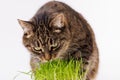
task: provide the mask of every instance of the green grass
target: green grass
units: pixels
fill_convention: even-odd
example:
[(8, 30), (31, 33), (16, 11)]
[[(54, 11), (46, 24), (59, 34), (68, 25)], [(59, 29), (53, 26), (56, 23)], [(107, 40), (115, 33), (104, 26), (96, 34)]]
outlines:
[(82, 68), (82, 60), (80, 61), (76, 61), (72, 60), (68, 62), (69, 61), (61, 60), (54, 60), (56, 61), (52, 61), (42, 64), (40, 64), (40, 68), (39, 68), (34, 72), (34, 76), (33, 80), (82, 80), (82, 78), (84, 75), (84, 74), (81, 68)]

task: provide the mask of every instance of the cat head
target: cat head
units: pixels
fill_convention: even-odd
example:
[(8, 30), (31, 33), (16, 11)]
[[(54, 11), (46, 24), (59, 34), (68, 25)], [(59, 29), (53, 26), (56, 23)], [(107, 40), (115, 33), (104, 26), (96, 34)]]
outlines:
[[(56, 14), (52, 17), (48, 20), (50, 20), (46, 25), (44, 22), (39, 24), (34, 24), (36, 23), (31, 21), (27, 21), (19, 20), (18, 18), (18, 21), (22, 28), (24, 32), (23, 37), (23, 43), (24, 45), (31, 53), (32, 54), (36, 55), (38, 58), (39, 56), (39, 58), (41, 62), (44, 61), (62, 57), (66, 51), (69, 46), (70, 40), (71, 35), (70, 32), (66, 18), (64, 14), (62, 13), (58, 14)], [(42, 21), (38, 21), (36, 22), (40, 22)], [(45, 21), (44, 19), (43, 21)]]

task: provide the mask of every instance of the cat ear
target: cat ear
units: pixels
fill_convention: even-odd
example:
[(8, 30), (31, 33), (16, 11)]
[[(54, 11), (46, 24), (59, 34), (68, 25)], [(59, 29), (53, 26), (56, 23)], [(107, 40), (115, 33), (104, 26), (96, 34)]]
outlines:
[(20, 25), (24, 31), (25, 32), (31, 31), (33, 26), (29, 21), (25, 21), (18, 19), (18, 21)]
[(18, 21), (24, 32), (24, 33), (28, 39), (32, 34), (33, 32), (33, 26), (29, 21), (25, 21), (18, 19)]
[(50, 25), (53, 26), (60, 28), (64, 27), (65, 25), (65, 21), (66, 23), (65, 17), (63, 13), (59, 14), (56, 16), (55, 17), (51, 22)]

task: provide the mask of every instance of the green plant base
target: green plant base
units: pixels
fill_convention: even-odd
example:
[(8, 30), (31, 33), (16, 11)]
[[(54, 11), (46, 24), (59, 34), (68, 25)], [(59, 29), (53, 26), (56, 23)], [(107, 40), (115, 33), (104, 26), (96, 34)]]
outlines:
[(82, 60), (80, 61), (70, 60), (69, 62), (64, 60), (54, 60), (56, 61), (52, 61), (42, 64), (40, 64), (40, 66), (34, 73), (34, 79), (32, 80), (82, 80), (82, 79), (84, 75), (83, 71), (82, 70)]

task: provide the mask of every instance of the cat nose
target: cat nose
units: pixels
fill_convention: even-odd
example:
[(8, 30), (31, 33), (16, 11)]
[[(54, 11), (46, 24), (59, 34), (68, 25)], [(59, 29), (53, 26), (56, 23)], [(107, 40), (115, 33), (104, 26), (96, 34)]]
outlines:
[(49, 53), (45, 53), (45, 59), (49, 61), (51, 59), (51, 55)]

